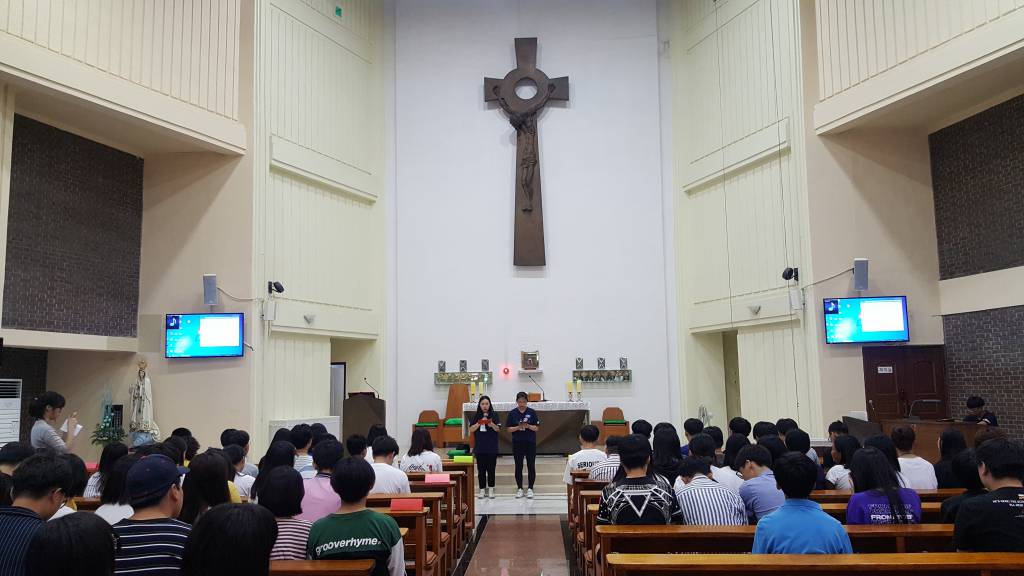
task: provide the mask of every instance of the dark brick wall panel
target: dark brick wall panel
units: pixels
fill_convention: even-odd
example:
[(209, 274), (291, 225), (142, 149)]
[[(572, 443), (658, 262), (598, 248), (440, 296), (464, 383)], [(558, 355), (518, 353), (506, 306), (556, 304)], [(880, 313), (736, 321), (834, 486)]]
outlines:
[(30, 430), (33, 423), (27, 412), (29, 401), (34, 397), (46, 390), (48, 351), (44, 350), (12, 348), (8, 347), (3, 350), (2, 366), (0, 364), (0, 379), (22, 379), (22, 402), (20, 440), (28, 443)]
[(1012, 436), (1019, 439), (1024, 438), (1024, 306), (1013, 307), (943, 316), (945, 343), (946, 373), (951, 405), (965, 411), (965, 400), (972, 395), (979, 395), (986, 399), (986, 406), (997, 415), (1000, 425)]
[(937, 236), (941, 279), (954, 278), (1024, 265), (1024, 96), (1020, 96), (929, 135)]
[(143, 163), (142, 159), (21, 116), (15, 116), (11, 176), (11, 192), (3, 305), (3, 328), (123, 337), (136, 337), (141, 243)]

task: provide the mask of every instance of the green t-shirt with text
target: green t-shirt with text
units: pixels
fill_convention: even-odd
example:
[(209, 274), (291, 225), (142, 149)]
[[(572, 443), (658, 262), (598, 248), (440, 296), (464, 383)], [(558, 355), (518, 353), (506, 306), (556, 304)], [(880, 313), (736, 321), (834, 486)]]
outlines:
[(309, 534), (307, 549), (309, 557), (314, 560), (331, 560), (372, 559), (376, 560), (373, 576), (388, 576), (388, 562), (393, 548), (401, 539), (399, 527), (393, 518), (370, 509), (347, 514), (332, 514), (314, 523)]

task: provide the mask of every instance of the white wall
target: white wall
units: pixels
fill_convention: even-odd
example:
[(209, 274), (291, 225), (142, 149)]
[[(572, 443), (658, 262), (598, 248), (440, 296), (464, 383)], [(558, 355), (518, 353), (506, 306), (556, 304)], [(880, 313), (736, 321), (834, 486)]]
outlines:
[[(397, 3), (396, 110), (397, 135), (396, 276), (398, 419), (389, 423), (401, 440), (408, 425), (423, 408), (443, 411), (448, 390), (432, 384), (437, 360), (445, 359), (452, 370), (464, 358), (473, 370), (486, 357), (496, 372), (507, 362), (514, 376), (493, 386), (496, 400), (512, 400), (518, 389), (534, 390), (532, 383), (515, 375), (521, 350), (539, 349), (549, 399), (564, 399), (575, 357), (583, 356), (591, 369), (601, 355), (614, 367), (621, 355), (629, 358), (635, 381), (632, 386), (590, 386), (587, 394), (597, 419), (605, 405), (621, 405), (629, 419), (644, 417), (654, 422), (669, 417), (665, 274), (661, 182), (657, 28), (655, 2), (575, 1)], [(570, 102), (545, 111), (539, 125), (548, 266), (543, 270), (512, 267), (515, 135), (502, 112), (483, 103), (483, 77), (501, 77), (514, 67), (513, 38), (538, 36), (540, 68), (550, 76), (570, 76)]]
[[(815, 108), (814, 123), (819, 133), (840, 131), (886, 113), (885, 108), (910, 102), (934, 107), (935, 103), (925, 100), (948, 99), (951, 95), (942, 93), (956, 76), (993, 67), (1008, 59), (1019, 58), (1024, 42), (1024, 0), (896, 0), (815, 0), (817, 55), (817, 91), (821, 102)], [(975, 85), (974, 89), (983, 95), (989, 89)]]

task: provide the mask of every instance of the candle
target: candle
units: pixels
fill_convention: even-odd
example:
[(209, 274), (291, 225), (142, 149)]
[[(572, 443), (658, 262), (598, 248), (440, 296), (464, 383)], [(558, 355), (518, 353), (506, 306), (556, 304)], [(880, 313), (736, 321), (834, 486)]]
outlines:
[(578, 380), (577, 379), (576, 392), (577, 390), (577, 394), (578, 398), (582, 393), (583, 389), (583, 380), (582, 379)]
[(571, 380), (567, 382), (567, 392), (569, 395), (573, 394), (573, 381)]
[(472, 380), (470, 383), (470, 391), (471, 397), (476, 395), (476, 383)]

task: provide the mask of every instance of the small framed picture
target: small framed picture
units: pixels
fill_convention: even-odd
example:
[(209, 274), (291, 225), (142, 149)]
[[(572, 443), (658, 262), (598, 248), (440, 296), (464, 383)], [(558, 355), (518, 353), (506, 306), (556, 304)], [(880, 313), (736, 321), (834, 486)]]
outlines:
[(523, 351), (521, 353), (521, 369), (525, 371), (535, 371), (540, 369), (539, 358), (539, 351), (533, 351), (531, 352)]
[(490, 368), (489, 359), (482, 359), (481, 362), (481, 371), (484, 372), (489, 372)]
[(576, 370), (583, 370), (584, 368), (584, 362), (583, 358), (579, 357), (577, 357), (575, 362)]
[(446, 361), (442, 360), (438, 362), (437, 369), (438, 373), (446, 373)]
[(606, 359), (600, 356), (597, 360), (597, 369), (600, 370), (605, 370), (606, 368)]
[(619, 360), (619, 364), (620, 370), (628, 370), (628, 359), (624, 357), (620, 357)]
[(463, 373), (467, 372), (468, 370), (468, 362), (465, 360), (460, 360), (459, 363), (459, 371)]

